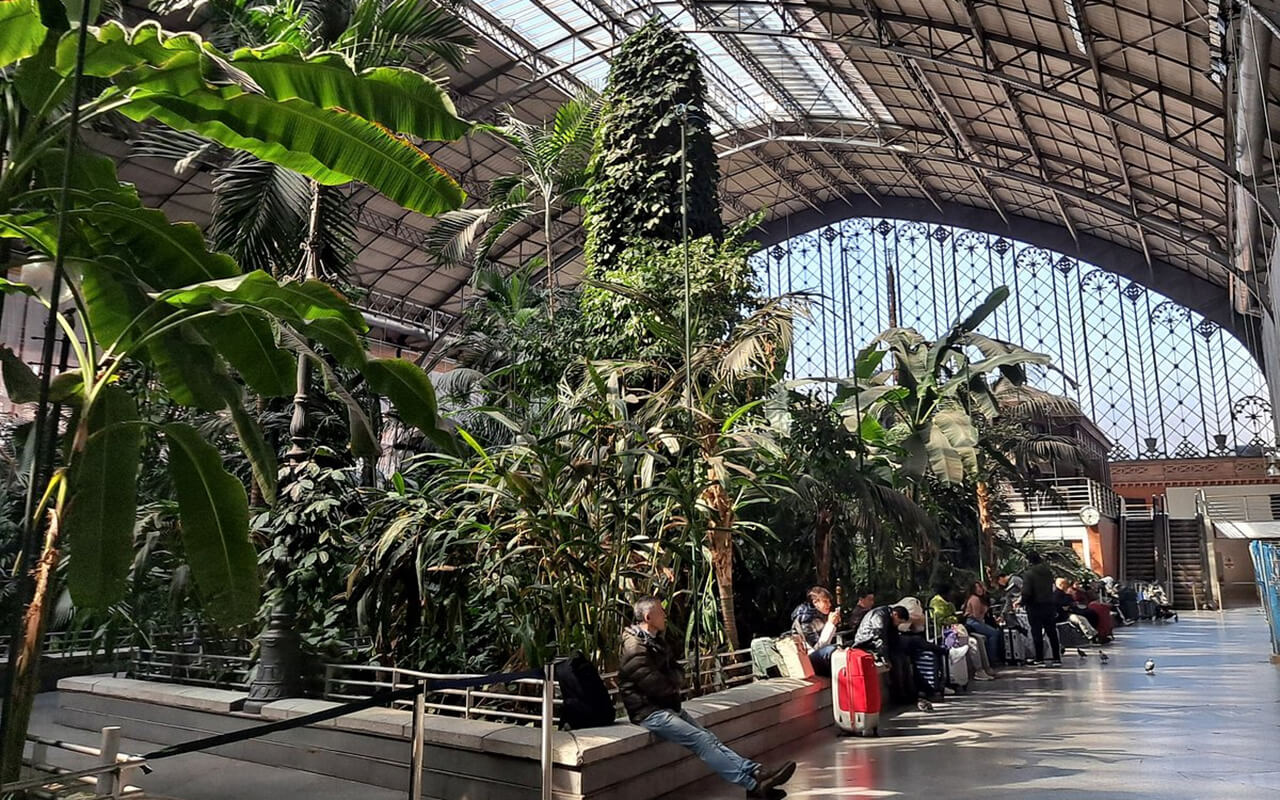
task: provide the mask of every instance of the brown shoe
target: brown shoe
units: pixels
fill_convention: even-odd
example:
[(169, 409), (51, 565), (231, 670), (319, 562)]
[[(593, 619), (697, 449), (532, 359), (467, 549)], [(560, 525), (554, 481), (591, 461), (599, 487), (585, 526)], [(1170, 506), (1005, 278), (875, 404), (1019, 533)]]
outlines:
[(761, 791), (761, 796), (767, 796), (768, 790), (786, 783), (794, 774), (796, 767), (795, 761), (789, 761), (774, 770), (759, 767), (754, 776), (757, 782), (757, 790)]

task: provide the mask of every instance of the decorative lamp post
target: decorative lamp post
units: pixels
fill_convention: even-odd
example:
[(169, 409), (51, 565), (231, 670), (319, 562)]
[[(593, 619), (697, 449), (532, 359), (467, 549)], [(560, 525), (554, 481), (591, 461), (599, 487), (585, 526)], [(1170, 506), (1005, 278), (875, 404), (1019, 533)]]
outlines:
[[(287, 589), (288, 575), (293, 566), (289, 558), (283, 557), (289, 550), (282, 530), (278, 530), (272, 546), (273, 555), (269, 583), (280, 590), (270, 611), (266, 631), (259, 637), (259, 658), (244, 710), (250, 713), (258, 713), (265, 704), (301, 694), (302, 662), (301, 640), (296, 628), (297, 621), (295, 600)], [(287, 465), (281, 470), (280, 483), (282, 489), (295, 479), (302, 468), (311, 458), (308, 412), (310, 373), (310, 364), (306, 356), (300, 354), (297, 363), (296, 388), (290, 425), (291, 448), (286, 454)], [(318, 275), (319, 234), (318, 227), (321, 187), (313, 181), (308, 237), (304, 245), (303, 280), (313, 280)]]

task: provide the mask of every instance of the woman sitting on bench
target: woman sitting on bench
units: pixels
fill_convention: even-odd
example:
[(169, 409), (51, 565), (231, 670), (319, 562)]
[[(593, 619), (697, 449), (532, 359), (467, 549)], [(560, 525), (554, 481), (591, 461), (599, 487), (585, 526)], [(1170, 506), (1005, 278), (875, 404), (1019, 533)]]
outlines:
[(836, 648), (835, 635), (841, 620), (841, 611), (834, 607), (834, 597), (827, 588), (816, 586), (809, 590), (806, 602), (797, 607), (792, 613), (793, 631), (803, 638), (808, 648), (808, 654), (816, 674), (827, 677), (831, 675), (831, 657)]

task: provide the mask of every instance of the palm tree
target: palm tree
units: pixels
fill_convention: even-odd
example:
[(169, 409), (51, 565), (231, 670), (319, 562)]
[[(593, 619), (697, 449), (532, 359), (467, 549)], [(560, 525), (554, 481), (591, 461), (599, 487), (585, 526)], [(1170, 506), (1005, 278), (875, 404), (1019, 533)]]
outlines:
[(443, 263), (471, 263), (478, 271), (492, 264), (493, 248), (504, 235), (525, 220), (540, 218), (544, 242), (544, 264), (549, 292), (548, 313), (554, 318), (558, 276), (553, 250), (552, 226), (556, 215), (580, 206), (585, 198), (590, 160), (601, 109), (598, 97), (584, 94), (560, 106), (551, 120), (542, 124), (528, 124), (507, 111), (500, 126), (481, 126), (481, 130), (488, 132), (513, 151), (521, 172), (500, 177), (490, 182), (487, 206), (454, 211), (442, 215), (427, 237), (426, 247)]
[(651, 316), (647, 325), (662, 346), (654, 350), (675, 355), (644, 360), (596, 362), (601, 378), (618, 382), (638, 424), (658, 439), (669, 443), (689, 470), (684, 526), (692, 542), (702, 537), (700, 516), (706, 516), (705, 542), (711, 558), (725, 636), (732, 649), (739, 647), (733, 585), (735, 538), (745, 533), (737, 510), (744, 497), (742, 481), (753, 473), (749, 462), (758, 448), (776, 448), (770, 431), (758, 420), (760, 401), (750, 399), (777, 382), (790, 347), (794, 316), (805, 313), (803, 301), (791, 295), (770, 299), (737, 323), (725, 337), (691, 341), (686, 362), (681, 308), (669, 308), (647, 294), (625, 286), (593, 281), (594, 286), (616, 292), (645, 308)]
[(925, 510), (896, 486), (893, 464), (884, 454), (872, 454), (859, 431), (852, 431), (843, 425), (830, 403), (818, 396), (800, 396), (780, 385), (774, 392), (785, 404), (769, 415), (772, 427), (777, 431), (784, 455), (777, 467), (779, 478), (776, 482), (783, 502), (789, 502), (812, 529), (815, 584), (830, 587), (838, 537), (843, 533), (861, 530), (867, 543), (888, 527), (907, 529), (931, 529), (935, 523)]
[[(348, 196), (340, 187), (324, 186), (290, 169), (219, 145), (198, 135), (159, 127), (144, 132), (135, 143), (132, 155), (172, 160), (179, 172), (196, 165), (211, 171), (214, 206), (207, 237), (214, 248), (230, 254), (247, 270), (262, 269), (280, 277), (315, 277), (331, 283), (345, 284), (353, 257), (356, 221)], [(362, 73), (372, 74), (389, 67), (406, 67), (434, 76), (445, 66), (458, 68), (475, 44), (464, 23), (444, 7), (428, 0), (339, 0), (325, 4), (300, 0), (270, 0), (266, 4), (245, 0), (174, 0), (163, 7), (167, 13), (199, 10), (210, 17), (217, 43), (224, 48), (265, 46), (286, 43), (309, 55), (332, 54)]]

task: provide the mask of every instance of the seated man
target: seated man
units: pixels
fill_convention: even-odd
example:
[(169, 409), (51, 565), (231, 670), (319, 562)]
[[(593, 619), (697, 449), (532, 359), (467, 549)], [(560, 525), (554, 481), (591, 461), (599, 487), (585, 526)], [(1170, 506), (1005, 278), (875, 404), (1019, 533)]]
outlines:
[(1022, 598), (1023, 580), (1021, 576), (1006, 573), (1001, 575), (997, 578), (997, 586), (1001, 593), (998, 603), (998, 615), (1012, 615), (1022, 604)]
[(674, 653), (662, 637), (666, 621), (665, 610), (657, 598), (645, 595), (635, 602), (633, 609), (636, 624), (625, 630), (617, 679), (620, 696), (631, 720), (662, 739), (676, 743), (692, 751), (723, 778), (746, 789), (746, 796), (752, 798), (780, 798), (786, 794), (777, 788), (791, 778), (796, 765), (791, 761), (771, 770), (741, 756), (726, 746), (711, 732), (701, 726), (680, 708), (684, 676)]
[(856, 600), (856, 604), (843, 619), (843, 625), (848, 630), (856, 631), (862, 620), (870, 610), (875, 607), (875, 593), (867, 587), (861, 587), (854, 590), (854, 596)]
[(1091, 641), (1097, 637), (1097, 631), (1089, 621), (1080, 612), (1068, 591), (1071, 583), (1065, 578), (1057, 578), (1054, 583), (1053, 598), (1053, 603), (1057, 611), (1056, 623), (1069, 622), (1082, 632), (1085, 638)]
[(792, 613), (793, 631), (802, 637), (808, 648), (808, 654), (816, 674), (826, 677), (831, 677), (831, 657), (837, 646), (834, 642), (837, 629), (841, 622), (841, 611), (834, 607), (834, 599), (830, 591), (823, 587), (815, 586), (808, 591), (807, 602), (797, 607)]
[(910, 702), (917, 699), (920, 710), (932, 710), (932, 706), (923, 697), (915, 678), (913, 661), (904, 644), (899, 628), (909, 623), (910, 615), (907, 609), (901, 606), (891, 607), (886, 605), (873, 608), (864, 616), (853, 638), (853, 647), (873, 654), (877, 660), (890, 666), (889, 683), (893, 702)]

